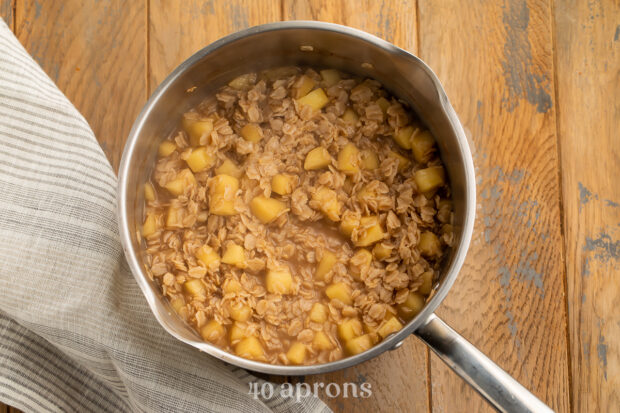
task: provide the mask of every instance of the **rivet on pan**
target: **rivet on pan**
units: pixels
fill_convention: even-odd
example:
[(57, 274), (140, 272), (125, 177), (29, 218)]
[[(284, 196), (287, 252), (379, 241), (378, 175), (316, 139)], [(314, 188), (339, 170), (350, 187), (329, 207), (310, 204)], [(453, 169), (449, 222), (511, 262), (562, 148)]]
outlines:
[(391, 351), (395, 350), (401, 347), (404, 341), (405, 340), (398, 342), (389, 350)]
[(374, 66), (370, 63), (366, 62), (362, 62), (364, 63), (361, 63), (361, 67), (366, 69), (370, 69), (370, 70), (374, 69)]
[(302, 45), (299, 47), (300, 51), (305, 52), (310, 52), (314, 51), (314, 50), (313, 46), (309, 45)]

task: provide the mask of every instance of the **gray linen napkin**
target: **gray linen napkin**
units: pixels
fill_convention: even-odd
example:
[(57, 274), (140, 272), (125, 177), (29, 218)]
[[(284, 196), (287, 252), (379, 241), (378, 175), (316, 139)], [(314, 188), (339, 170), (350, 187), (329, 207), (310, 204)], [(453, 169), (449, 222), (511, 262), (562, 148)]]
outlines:
[(278, 390), (270, 400), (248, 394), (250, 382), (262, 382), (244, 371), (225, 364), (174, 339), (158, 325), (127, 267), (118, 238), (115, 210), (115, 175), (85, 120), (25, 51), (0, 18), (0, 400), (27, 411), (234, 411), (243, 412), (276, 411), (321, 412), (330, 410), (315, 397), (283, 398)]

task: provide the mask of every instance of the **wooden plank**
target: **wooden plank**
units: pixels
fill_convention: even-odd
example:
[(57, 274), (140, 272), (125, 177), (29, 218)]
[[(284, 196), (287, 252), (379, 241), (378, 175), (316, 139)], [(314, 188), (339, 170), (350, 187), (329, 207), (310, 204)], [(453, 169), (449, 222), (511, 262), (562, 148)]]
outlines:
[(163, 0), (151, 0), (149, 8), (149, 87), (151, 92), (180, 63), (197, 51), (223, 36), (248, 27), (280, 20), (281, 9), (279, 0), (237, 0), (220, 2), (210, 1), (206, 2), (197, 0), (178, 2), (174, 2)]
[(12, 31), (13, 30), (14, 24), (14, 10), (15, 0), (0, 0), (0, 18), (2, 18)]
[(620, 87), (620, 9), (617, 2), (594, 1), (589, 3), (567, 0), (556, 2), (555, 16), (558, 128), (560, 140), (568, 297), (568, 310), (572, 360), (572, 383), (575, 412), (596, 411), (618, 411), (620, 404), (620, 312), (620, 187), (617, 181), (620, 170), (620, 103), (617, 98)]
[(125, 140), (134, 120), (145, 101), (146, 10), (144, 2), (115, 0), (107, 2), (71, 0), (59, 2), (38, 2), (34, 0), (18, 0), (16, 29), (17, 35), (23, 45), (73, 103), (88, 121), (113, 166), (117, 168)]
[(387, 40), (413, 53), (417, 53), (418, 47), (416, 20), (416, 0), (399, 0), (395, 1), (385, 0), (378, 1), (368, 0), (357, 1), (343, 0), (283, 0), (283, 20), (316, 20), (346, 25), (363, 30)]
[[(366, 382), (370, 384), (372, 389), (372, 396), (368, 398), (347, 398), (341, 397), (331, 398), (322, 393), (323, 398), (335, 412), (368, 411), (428, 411), (429, 407), (427, 374), (428, 354), (424, 345), (416, 339), (408, 339), (399, 350), (383, 354), (378, 358), (343, 371), (305, 378), (310, 383), (325, 383)], [(385, 39), (413, 53), (417, 53), (416, 18), (415, 1), (376, 2), (369, 0), (354, 2), (344, 0), (336, 1), (327, 0), (309, 1), (283, 0), (284, 20), (318, 20), (342, 24), (361, 29)]]
[[(542, 0), (504, 2), (419, 0), (420, 56), (430, 65), (443, 83), (454, 107), (469, 134), (477, 170), (478, 204), (475, 232), (465, 267), (438, 312), (448, 323), (555, 410), (561, 412), (570, 410), (569, 379), (560, 201), (559, 165), (555, 126), (552, 41), (552, 19), (550, 2)], [(490, 411), (489, 407), (436, 357), (432, 355), (431, 368), (433, 412)]]

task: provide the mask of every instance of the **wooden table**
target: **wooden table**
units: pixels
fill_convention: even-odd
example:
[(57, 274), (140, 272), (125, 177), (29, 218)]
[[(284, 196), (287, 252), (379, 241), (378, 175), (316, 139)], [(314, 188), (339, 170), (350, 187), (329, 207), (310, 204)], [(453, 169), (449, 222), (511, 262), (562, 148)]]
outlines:
[[(0, 0), (0, 14), (11, 25), (19, 40), (86, 117), (115, 168), (118, 164), (124, 142), (134, 119), (150, 94), (172, 69), (198, 49), (227, 34), (257, 24), (288, 19), (314, 19), (345, 24), (371, 32), (421, 57), (436, 71), (468, 133), (477, 171), (478, 199), (476, 230), (464, 269), (438, 313), (457, 330), (554, 409), (561, 412), (616, 411), (620, 409), (620, 269), (620, 99), (620, 4), (616, 1), (531, 0), (523, 1), (396, 0), (392, 1), (294, 0), (253, 1), (249, 0), (197, 1)], [(399, 349), (352, 369), (305, 380), (370, 382), (373, 393), (369, 399), (326, 399), (335, 411), (392, 411), (479, 412), (491, 409), (416, 338), (411, 338)]]

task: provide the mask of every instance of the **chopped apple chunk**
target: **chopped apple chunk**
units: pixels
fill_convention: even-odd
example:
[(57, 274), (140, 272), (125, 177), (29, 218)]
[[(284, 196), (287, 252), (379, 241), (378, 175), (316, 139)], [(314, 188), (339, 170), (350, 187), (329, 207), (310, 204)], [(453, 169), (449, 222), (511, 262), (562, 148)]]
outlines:
[(296, 176), (288, 174), (277, 174), (272, 177), (271, 185), (272, 191), (280, 195), (287, 195), (292, 193), (297, 183), (298, 179)]
[(275, 270), (269, 270), (266, 276), (265, 282), (266, 286), (268, 292), (276, 294), (290, 294), (292, 289), (292, 277), (290, 271), (287, 269), (279, 269)]
[(263, 224), (267, 224), (273, 221), (287, 210), (287, 204), (279, 200), (260, 195), (250, 200), (250, 209), (253, 215), (260, 220)]
[(222, 174), (214, 177), (210, 180), (209, 185), (210, 204), (209, 206), (211, 214), (227, 216), (238, 214), (234, 207), (237, 192), (239, 188), (239, 182), (237, 178), (227, 175)]
[(319, 146), (319, 147), (312, 149), (306, 156), (304, 164), (304, 170), (315, 170), (324, 168), (328, 166), (331, 162), (331, 156), (328, 152), (324, 147)]
[(319, 262), (315, 272), (315, 278), (318, 280), (324, 280), (326, 275), (330, 272), (338, 260), (336, 255), (329, 250), (325, 250), (320, 261)]
[(319, 88), (314, 90), (306, 95), (298, 99), (297, 102), (301, 105), (306, 105), (310, 107), (315, 110), (319, 110), (323, 108), (329, 101), (329, 99), (323, 90), (323, 89)]
[(351, 305), (353, 301), (351, 295), (351, 291), (350, 287), (346, 284), (342, 282), (338, 282), (328, 286), (325, 291), (328, 298), (338, 300), (347, 305)]

